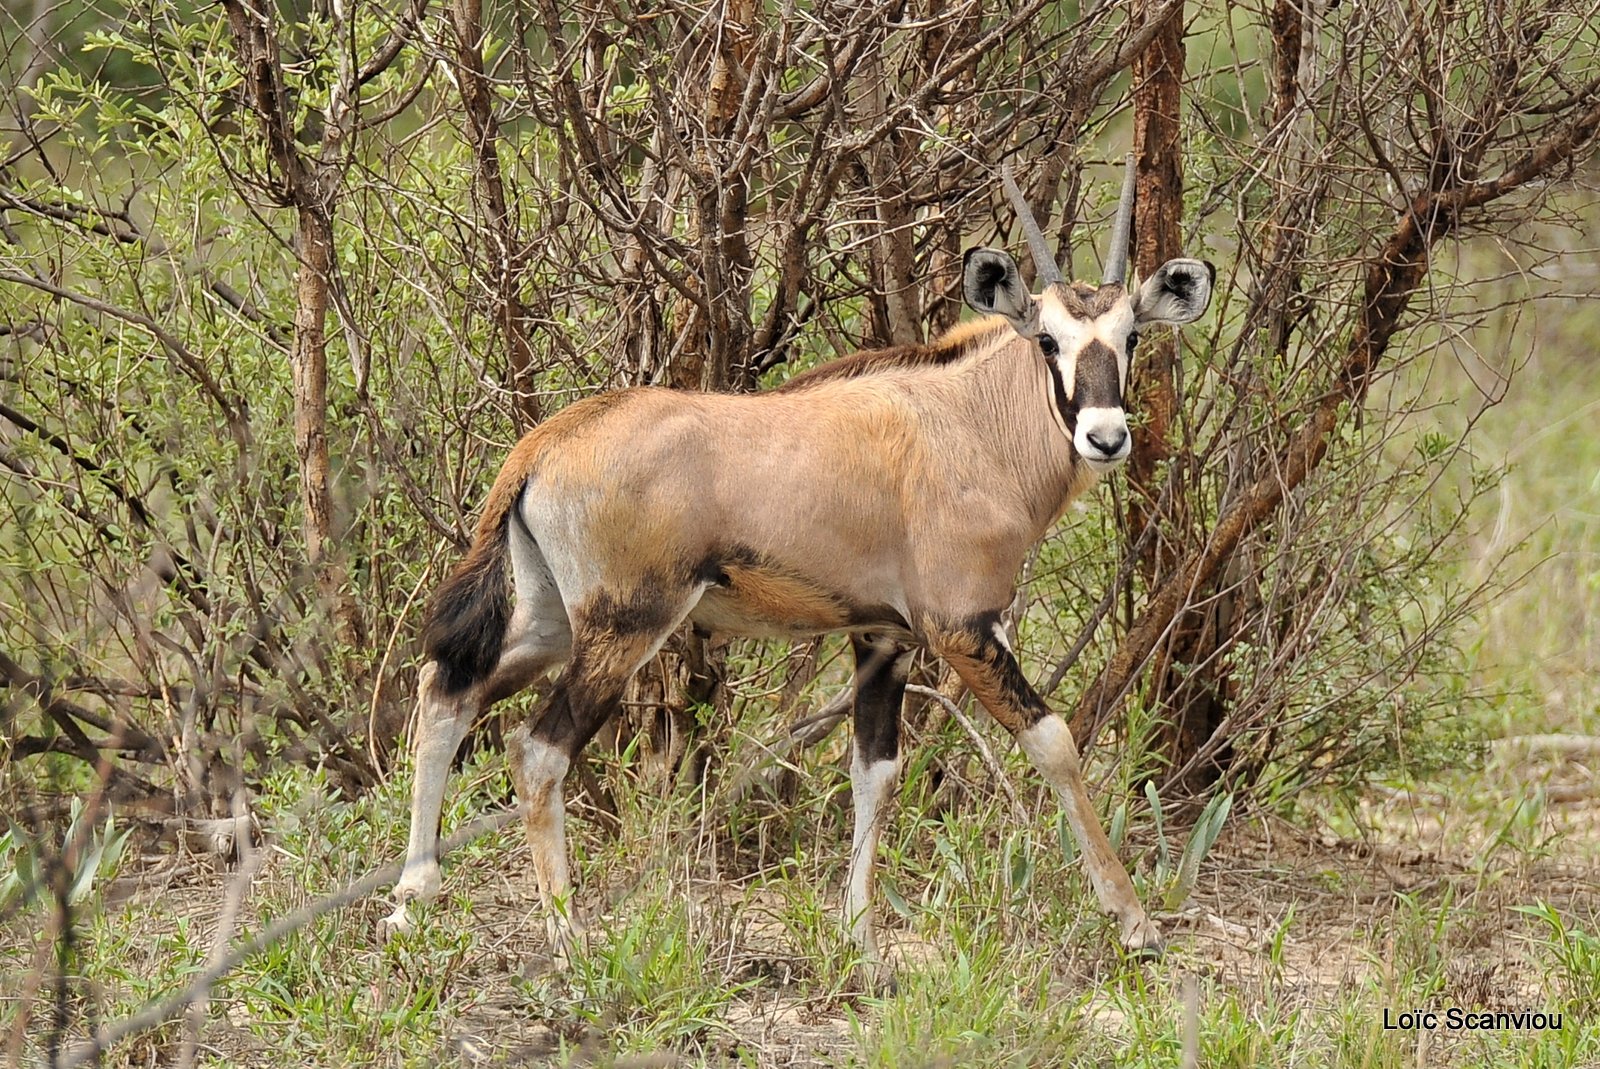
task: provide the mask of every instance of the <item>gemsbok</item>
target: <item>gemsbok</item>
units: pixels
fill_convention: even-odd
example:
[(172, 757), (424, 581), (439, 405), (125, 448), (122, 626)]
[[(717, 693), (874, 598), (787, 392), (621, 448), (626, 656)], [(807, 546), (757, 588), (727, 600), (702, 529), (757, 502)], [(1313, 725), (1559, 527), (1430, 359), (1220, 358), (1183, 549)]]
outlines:
[(1030, 296), (1009, 254), (979, 247), (964, 255), (964, 298), (981, 316), (926, 345), (861, 352), (801, 373), (777, 389), (749, 395), (699, 394), (652, 387), (623, 388), (574, 403), (535, 427), (514, 447), (489, 492), (469, 553), (435, 595), (425, 627), (408, 854), (389, 927), (405, 930), (407, 902), (431, 898), (439, 890), (438, 829), (447, 776), (457, 748), (481, 710), (564, 665), (532, 716), (508, 733), (508, 759), (524, 814), (534, 873), (556, 952), (565, 955), (578, 931), (564, 836), (563, 780), (585, 744), (618, 709), (626, 682), (685, 621), (712, 634), (794, 639), (847, 631), (855, 657), (852, 776), (854, 830), (844, 898), (845, 919), (870, 970), (886, 976), (872, 917), (873, 857), (899, 767), (901, 710), (911, 652), (923, 646), (944, 660), (1058, 792), (1100, 905), (1119, 922), (1122, 945), (1138, 953), (1157, 953), (1162, 941), (1091, 807), (1070, 730), (1027, 681), (1000, 625), (1025, 556), (1077, 496), (1131, 453), (1123, 396), (1140, 329), (1193, 322), (1208, 308), (1215, 270), (1200, 259), (1172, 259), (1135, 289), (1124, 286), (1134, 190), (1131, 157), (1101, 285), (1065, 281), (1007, 167), (1002, 180), (1025, 232), (1043, 291)]

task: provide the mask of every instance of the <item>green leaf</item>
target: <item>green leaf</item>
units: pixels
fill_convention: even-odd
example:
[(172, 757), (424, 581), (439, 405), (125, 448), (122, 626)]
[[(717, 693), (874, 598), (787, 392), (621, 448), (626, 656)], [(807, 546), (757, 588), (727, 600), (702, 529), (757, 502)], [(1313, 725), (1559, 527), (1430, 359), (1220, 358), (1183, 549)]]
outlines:
[(1119, 850), (1125, 837), (1128, 814), (1127, 804), (1123, 802), (1117, 808), (1112, 817), (1108, 834), (1113, 850)]
[(1023, 892), (1030, 882), (1033, 869), (1031, 854), (1019, 833), (1013, 835), (1008, 841), (1007, 846), (1008, 866), (1011, 894), (1017, 895)]
[(906, 920), (914, 920), (915, 916), (911, 906), (905, 900), (891, 882), (885, 881), (881, 884), (882, 892), (886, 901), (895, 912)]
[(1068, 822), (1064, 811), (1057, 814), (1057, 834), (1065, 865), (1070, 864), (1077, 859), (1078, 852), (1078, 845)]
[(1151, 808), (1151, 812), (1157, 836), (1158, 864), (1162, 870), (1170, 870), (1170, 860), (1169, 847), (1165, 833), (1161, 803), (1153, 779), (1145, 781), (1144, 790), (1145, 796)]
[(1178, 868), (1177, 878), (1165, 898), (1166, 909), (1177, 909), (1188, 896), (1197, 878), (1200, 864), (1218, 838), (1224, 822), (1231, 808), (1232, 794), (1214, 796), (1206, 806), (1192, 831)]

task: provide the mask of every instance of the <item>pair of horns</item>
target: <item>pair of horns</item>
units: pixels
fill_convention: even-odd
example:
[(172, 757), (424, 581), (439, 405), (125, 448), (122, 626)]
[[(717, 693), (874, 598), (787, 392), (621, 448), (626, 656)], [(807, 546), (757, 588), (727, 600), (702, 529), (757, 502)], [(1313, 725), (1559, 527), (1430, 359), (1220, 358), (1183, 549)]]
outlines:
[[(1037, 277), (1045, 286), (1066, 281), (1048, 246), (1043, 233), (1014, 178), (1010, 160), (1002, 163), (1002, 183), (1023, 228), (1036, 268)], [(1103, 284), (1123, 284), (1126, 275), (1136, 182), (1134, 155), (1130, 153), (1126, 158), (1124, 182), (1107, 257)]]

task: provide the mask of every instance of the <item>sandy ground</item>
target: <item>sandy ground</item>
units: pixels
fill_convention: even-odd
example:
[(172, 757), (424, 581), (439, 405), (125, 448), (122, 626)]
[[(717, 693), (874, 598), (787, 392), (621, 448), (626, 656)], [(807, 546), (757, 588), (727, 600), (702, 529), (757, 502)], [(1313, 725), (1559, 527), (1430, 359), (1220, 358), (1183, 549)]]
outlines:
[[(1509, 843), (1507, 815), (1539, 785), (1571, 787), (1595, 780), (1583, 764), (1547, 757), (1492, 764), (1474, 797), (1376, 790), (1358, 805), (1360, 835), (1309, 832), (1272, 818), (1236, 821), (1213, 849), (1189, 902), (1178, 912), (1159, 915), (1172, 943), (1166, 959), (1148, 968), (1202, 976), (1246, 1003), (1270, 989), (1274, 1000), (1315, 1011), (1371, 984), (1405, 955), (1394, 941), (1417, 929), (1395, 917), (1398, 909), (1450, 910), (1440, 949), (1449, 961), (1440, 1003), (1518, 1010), (1543, 1004), (1548, 987), (1532, 961), (1529, 918), (1513, 907), (1544, 900), (1589, 932), (1600, 930), (1600, 801), (1574, 789), (1575, 801), (1549, 805)], [(833, 1065), (855, 1045), (850, 1016), (871, 1008), (852, 996), (820, 997), (794, 979), (806, 969), (774, 915), (781, 905), (707, 880), (687, 887), (716, 941), (717, 982), (746, 985), (724, 1012), (710, 1053), (759, 1052), (763, 1066)], [(517, 1065), (541, 1062), (564, 1042), (599, 1052), (601, 1039), (590, 1025), (530, 1014), (527, 980), (553, 975), (541, 924), (511, 857), (499, 873), (482, 864), (467, 891), (474, 944), (451, 983), (474, 993), (469, 1011), (449, 1026), (443, 1064)], [(181, 903), (178, 913), (204, 929), (212, 925), (227, 876), (206, 858), (171, 853), (132, 861), (107, 896), (112, 901)], [(276, 1052), (244, 1028), (237, 1005), (221, 1005), (214, 1014), (207, 1041), (241, 1064), (277, 1065)], [(1056, 984), (1089, 991), (1114, 962), (1106, 947), (1066, 947)], [(920, 944), (885, 908), (887, 953), (904, 971), (934, 957), (934, 949)], [(386, 906), (377, 898), (351, 907), (350, 920), (370, 930)], [(1114, 1005), (1091, 1000), (1090, 1012), (1099, 1028), (1120, 1029), (1125, 1023)], [(364, 997), (382, 1010), (387, 996), (380, 983)], [(627, 1064), (671, 1064), (670, 1060), (644, 1058)]]

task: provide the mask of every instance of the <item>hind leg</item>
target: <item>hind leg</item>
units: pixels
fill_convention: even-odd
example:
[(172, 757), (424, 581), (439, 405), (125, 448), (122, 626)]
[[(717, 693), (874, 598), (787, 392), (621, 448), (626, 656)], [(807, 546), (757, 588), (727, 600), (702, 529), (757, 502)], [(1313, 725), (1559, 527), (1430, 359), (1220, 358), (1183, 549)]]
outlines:
[(694, 605), (703, 589), (698, 587), (667, 598), (656, 592), (628, 598), (592, 598), (574, 613), (573, 657), (533, 716), (508, 736), (508, 753), (513, 781), (525, 809), (525, 825), (535, 878), (553, 949), (558, 957), (568, 957), (583, 928), (571, 901), (572, 888), (565, 844), (562, 781), (583, 747), (618, 709), (627, 680), (656, 653)]
[(436, 666), (431, 662), (422, 668), (419, 678), (419, 700), (416, 737), (413, 750), (414, 774), (406, 862), (393, 892), (397, 907), (382, 923), (392, 931), (406, 931), (411, 925), (405, 909), (411, 900), (426, 901), (437, 894), (441, 881), (437, 852), (439, 820), (451, 762), (475, 716), (476, 704), (470, 693), (453, 696), (444, 693)]
[(492, 676), (486, 682), (456, 694), (446, 692), (436, 665), (430, 662), (420, 671), (417, 733), (413, 750), (414, 775), (406, 862), (393, 893), (397, 908), (380, 923), (385, 932), (406, 931), (411, 925), (405, 906), (411, 901), (427, 901), (437, 894), (442, 880), (437, 853), (440, 819), (451, 763), (478, 714), (494, 702), (521, 691), (571, 654), (571, 632), (565, 611), (542, 555), (530, 540), (514, 529), (509, 544), (517, 591), (517, 604), (503, 640), (501, 655)]

